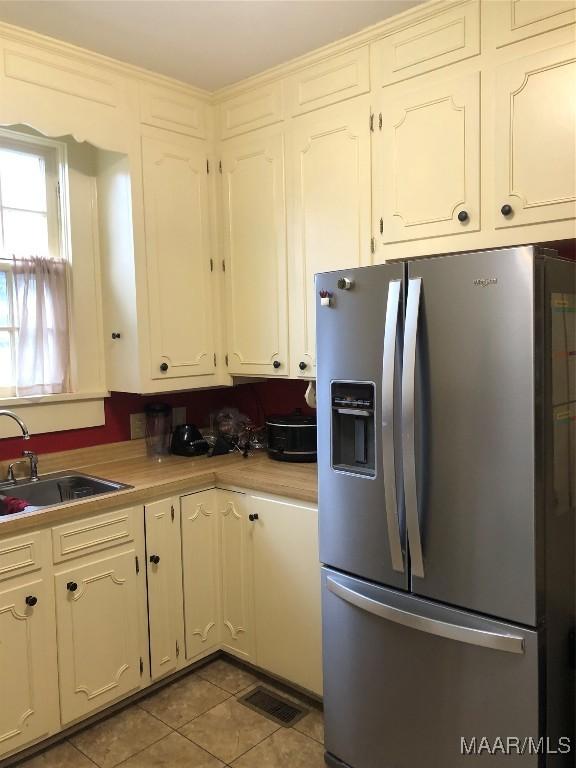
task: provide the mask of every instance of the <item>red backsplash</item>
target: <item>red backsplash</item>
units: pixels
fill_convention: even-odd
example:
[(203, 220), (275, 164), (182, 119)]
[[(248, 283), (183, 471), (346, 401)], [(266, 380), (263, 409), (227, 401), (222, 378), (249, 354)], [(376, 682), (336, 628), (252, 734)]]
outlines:
[[(309, 411), (304, 400), (304, 394), (307, 386), (305, 382), (289, 380), (270, 380), (262, 382), (250, 383), (230, 388), (220, 388), (165, 395), (149, 396), (115, 393), (105, 400), (105, 426), (33, 435), (26, 447), (41, 454), (68, 450), (121, 441), (130, 440), (130, 414), (142, 411), (147, 402), (165, 402), (173, 406), (187, 406), (187, 421), (201, 427), (209, 425), (209, 413), (225, 406), (233, 406), (249, 416), (256, 424), (262, 424), (265, 417), (274, 413), (286, 413), (298, 408)], [(22, 449), (22, 438), (0, 439), (0, 461), (19, 455)]]

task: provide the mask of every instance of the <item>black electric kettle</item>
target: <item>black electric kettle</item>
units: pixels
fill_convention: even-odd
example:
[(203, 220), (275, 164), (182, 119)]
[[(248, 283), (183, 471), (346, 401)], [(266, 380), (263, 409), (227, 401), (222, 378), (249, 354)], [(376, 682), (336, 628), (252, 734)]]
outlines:
[(191, 424), (182, 424), (175, 427), (172, 435), (171, 452), (176, 455), (191, 457), (206, 454), (209, 449), (209, 445), (195, 425)]

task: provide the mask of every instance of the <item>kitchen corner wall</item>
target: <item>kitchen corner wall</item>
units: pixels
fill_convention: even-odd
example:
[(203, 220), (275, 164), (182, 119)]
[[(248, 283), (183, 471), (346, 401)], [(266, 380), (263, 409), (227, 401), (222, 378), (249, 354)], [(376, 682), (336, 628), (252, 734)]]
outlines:
[(201, 427), (209, 425), (209, 413), (225, 406), (233, 406), (249, 416), (257, 424), (262, 424), (265, 417), (274, 413), (285, 413), (297, 408), (310, 412), (304, 400), (307, 382), (291, 380), (268, 380), (238, 385), (234, 387), (200, 390), (173, 394), (144, 396), (120, 393), (113, 393), (105, 402), (105, 426), (34, 435), (25, 446), (20, 437), (0, 440), (0, 461), (20, 456), (23, 446), (40, 454), (63, 451), (126, 440), (130, 440), (130, 414), (143, 411), (145, 404), (153, 402), (165, 402), (174, 407), (183, 406), (187, 407), (187, 421)]

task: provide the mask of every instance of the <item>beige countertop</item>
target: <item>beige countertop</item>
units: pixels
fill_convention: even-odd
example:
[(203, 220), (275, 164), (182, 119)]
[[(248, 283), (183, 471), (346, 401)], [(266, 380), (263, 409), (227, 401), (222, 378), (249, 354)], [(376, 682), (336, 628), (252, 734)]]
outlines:
[[(0, 516), (0, 536), (34, 528), (57, 524), (74, 518), (120, 507), (142, 504), (153, 500), (213, 486), (235, 487), (277, 495), (312, 503), (317, 503), (317, 465), (280, 462), (271, 460), (263, 453), (245, 459), (238, 454), (209, 458), (205, 457), (189, 458), (170, 456), (160, 463), (146, 457), (143, 441), (133, 441), (129, 443), (119, 443), (40, 457), (40, 474), (71, 468), (101, 478), (126, 484), (133, 487), (113, 493), (95, 496), (54, 507), (48, 507), (8, 516)], [(0, 463), (0, 476), (5, 477), (6, 463)]]

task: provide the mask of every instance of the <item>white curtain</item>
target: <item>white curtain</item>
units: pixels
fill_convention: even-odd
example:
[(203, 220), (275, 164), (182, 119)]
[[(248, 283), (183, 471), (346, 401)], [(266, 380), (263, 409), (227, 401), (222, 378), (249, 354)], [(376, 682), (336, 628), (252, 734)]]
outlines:
[(67, 262), (43, 257), (31, 257), (24, 259), (15, 259), (13, 266), (15, 308), (19, 327), (16, 395), (20, 396), (61, 393), (70, 390), (70, 352), (67, 289)]

